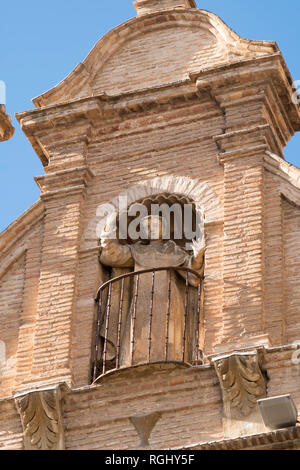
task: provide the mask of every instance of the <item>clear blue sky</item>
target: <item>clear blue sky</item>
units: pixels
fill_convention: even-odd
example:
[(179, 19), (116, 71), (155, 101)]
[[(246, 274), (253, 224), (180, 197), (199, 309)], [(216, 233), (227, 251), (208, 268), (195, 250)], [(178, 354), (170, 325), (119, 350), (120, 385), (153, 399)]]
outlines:
[[(7, 87), (7, 110), (11, 114), (33, 108), (31, 99), (56, 85), (85, 58), (95, 43), (111, 28), (136, 15), (132, 0), (11, 0), (1, 3), (0, 56), (0, 80), (5, 80)], [(277, 41), (294, 79), (300, 80), (299, 35), (300, 0), (250, 0), (197, 0), (198, 7), (215, 12), (233, 29), (242, 36), (250, 39), (269, 40)], [(42, 165), (14, 119), (16, 131), (14, 138), (10, 142), (0, 144), (0, 232), (4, 229), (38, 199), (39, 191), (32, 177), (43, 173)], [(285, 156), (288, 161), (300, 167), (300, 133), (291, 140), (286, 149)]]

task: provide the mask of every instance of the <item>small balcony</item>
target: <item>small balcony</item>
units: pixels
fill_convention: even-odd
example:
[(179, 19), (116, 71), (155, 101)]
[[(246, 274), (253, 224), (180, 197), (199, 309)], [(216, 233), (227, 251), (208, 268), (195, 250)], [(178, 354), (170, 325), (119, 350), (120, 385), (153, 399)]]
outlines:
[(92, 383), (96, 383), (104, 376), (125, 369), (153, 364), (166, 364), (175, 363), (186, 366), (202, 364), (203, 336), (203, 276), (196, 271), (185, 267), (161, 267), (159, 268), (142, 270), (128, 273), (112, 279), (100, 286), (96, 297), (97, 311), (92, 366)]

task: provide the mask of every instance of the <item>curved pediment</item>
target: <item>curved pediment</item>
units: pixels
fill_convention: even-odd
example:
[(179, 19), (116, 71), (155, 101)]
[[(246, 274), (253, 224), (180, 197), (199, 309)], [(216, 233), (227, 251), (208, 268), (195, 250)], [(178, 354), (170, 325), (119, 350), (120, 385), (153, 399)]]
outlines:
[(259, 41), (250, 41), (241, 38), (222, 22), (220, 18), (209, 12), (192, 8), (175, 8), (171, 10), (160, 11), (139, 16), (117, 27), (111, 31), (100, 40), (83, 63), (79, 64), (69, 76), (53, 89), (34, 99), (34, 104), (39, 107), (60, 103), (105, 93), (111, 95), (116, 95), (187, 80), (191, 73), (196, 73), (203, 69), (226, 64), (239, 58), (252, 58), (273, 53), (278, 50), (275, 43)]

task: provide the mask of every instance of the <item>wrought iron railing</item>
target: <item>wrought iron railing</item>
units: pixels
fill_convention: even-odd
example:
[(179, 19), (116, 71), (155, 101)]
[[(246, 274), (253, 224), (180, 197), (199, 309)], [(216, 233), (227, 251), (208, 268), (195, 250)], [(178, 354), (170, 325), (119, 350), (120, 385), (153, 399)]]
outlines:
[[(92, 370), (92, 383), (109, 371), (141, 364), (149, 364), (157, 362), (163, 362), (202, 363), (203, 303), (203, 276), (196, 271), (185, 267), (162, 267), (132, 272), (113, 278), (99, 287), (96, 298), (97, 311)], [(173, 353), (170, 353), (170, 322), (174, 328), (173, 311), (177, 301), (173, 299), (174, 279), (181, 280), (183, 302), (178, 305), (179, 313), (182, 317), (181, 328), (182, 337), (177, 344), (172, 343)], [(162, 288), (166, 290), (165, 294), (166, 304), (165, 317), (161, 328), (164, 332), (164, 346), (160, 345), (161, 353), (160, 357), (153, 359), (152, 354), (158, 347), (153, 336), (153, 327), (160, 328), (155, 322), (161, 321), (161, 318), (154, 318), (154, 306), (156, 302), (156, 317), (157, 315), (157, 301), (157, 297)], [(147, 318), (147, 338), (143, 337), (144, 359), (140, 363), (135, 360), (135, 348), (137, 341), (136, 323), (140, 314)], [(145, 294), (140, 292), (139, 287), (145, 276), (151, 276), (151, 287), (147, 293), (148, 313), (144, 311), (145, 303), (141, 312), (138, 303), (141, 296), (145, 297)], [(130, 352), (127, 356), (126, 364), (122, 363), (121, 351), (124, 338), (124, 329), (130, 329), (130, 337), (127, 341)], [(113, 327), (115, 340), (114, 348), (115, 354), (113, 358), (109, 358), (108, 349), (111, 345), (110, 334)], [(155, 280), (163, 271), (167, 276), (165, 286), (158, 285)], [(124, 319), (124, 303), (127, 313)], [(174, 349), (178, 352), (174, 357)]]

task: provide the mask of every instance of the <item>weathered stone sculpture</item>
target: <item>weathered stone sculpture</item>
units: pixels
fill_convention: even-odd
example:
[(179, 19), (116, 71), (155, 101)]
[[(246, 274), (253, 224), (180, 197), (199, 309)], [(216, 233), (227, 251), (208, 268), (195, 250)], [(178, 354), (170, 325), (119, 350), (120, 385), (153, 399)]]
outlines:
[[(124, 366), (164, 360), (165, 354), (166, 333), (168, 341), (168, 360), (181, 361), (184, 347), (184, 315), (186, 307), (185, 302), (185, 284), (179, 279), (188, 276), (187, 283), (196, 288), (199, 282), (198, 278), (192, 274), (187, 275), (185, 271), (180, 271), (180, 267), (187, 267), (202, 273), (204, 258), (204, 245), (199, 246), (197, 254), (191, 255), (171, 240), (163, 241), (162, 221), (160, 217), (151, 216), (142, 220), (146, 230), (148, 224), (157, 235), (156, 239), (152, 235), (147, 243), (140, 241), (132, 245), (121, 245), (117, 240), (107, 239), (103, 241), (100, 260), (104, 265), (119, 268), (123, 267), (132, 268), (136, 271), (166, 267), (175, 267), (171, 273), (167, 270), (155, 272), (155, 278), (152, 273), (143, 274), (135, 278), (132, 286), (126, 285), (127, 289), (131, 289), (130, 301), (127, 298), (128, 310), (124, 314), (122, 325), (122, 340), (120, 365)], [(111, 299), (116, 305), (112, 305), (110, 311), (110, 324), (108, 341), (110, 346), (109, 357), (111, 361), (116, 353), (117, 318), (119, 299), (115, 288)], [(189, 314), (189, 331), (193, 331), (196, 337), (197, 326), (196, 321), (196, 311)], [(149, 354), (148, 336), (149, 314), (153, 322), (151, 332), (153, 347)], [(190, 337), (187, 341), (191, 350), (195, 339)], [(186, 360), (192, 360), (192, 353), (186, 356)], [(131, 325), (133, 314), (135, 319), (135, 326)], [(168, 333), (164, 326), (168, 320)], [(132, 339), (134, 339), (134, 352), (132, 348)], [(197, 301), (193, 305), (197, 310)], [(134, 327), (134, 338), (132, 338), (133, 332)], [(157, 230), (154, 223), (158, 225)]]

